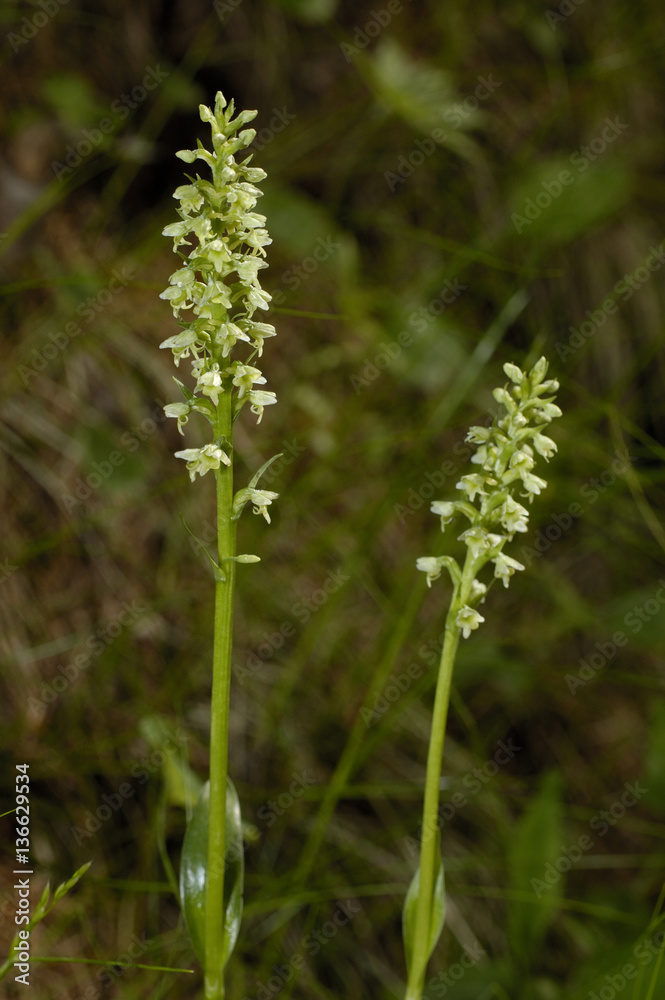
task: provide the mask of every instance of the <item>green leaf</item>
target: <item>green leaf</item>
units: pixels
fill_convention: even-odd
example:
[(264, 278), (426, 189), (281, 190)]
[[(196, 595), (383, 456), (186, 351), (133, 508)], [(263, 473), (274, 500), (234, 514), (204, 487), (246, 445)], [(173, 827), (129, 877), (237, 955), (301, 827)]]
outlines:
[(222, 583), (226, 581), (226, 575), (208, 550), (206, 546), (191, 530), (186, 523), (181, 512), (180, 515), (181, 520), (186, 530), (197, 543), (199, 548), (208, 559), (210, 563), (212, 572), (215, 580)]
[(278, 453), (262, 465), (252, 478), (249, 484), (249, 488), (255, 488), (257, 485), (261, 477), (273, 462), (282, 457), (284, 453)]
[[(42, 92), (43, 100), (54, 110), (66, 128), (72, 135), (83, 127), (89, 127), (90, 123), (97, 120), (106, 113), (105, 107), (98, 99), (88, 79), (81, 74), (70, 72), (63, 72), (52, 75), (43, 81)], [(110, 141), (109, 135), (104, 135), (105, 145)]]
[(593, 164), (587, 169), (580, 166), (580, 153), (566, 159), (558, 158), (539, 161), (527, 174), (517, 181), (509, 198), (511, 209), (511, 223), (521, 239), (527, 239), (548, 246), (564, 246), (591, 232), (613, 216), (626, 204), (631, 192), (631, 176), (621, 162), (610, 160)]
[[(209, 813), (209, 782), (205, 783), (186, 832), (181, 861), (180, 883), (181, 903), (185, 920), (195, 952), (201, 964), (205, 967), (205, 923)], [(238, 797), (232, 782), (227, 778), (226, 817), (226, 840), (224, 874), (224, 896), (225, 930), (223, 949), (223, 967), (227, 963), (237, 940), (242, 916), (243, 904), (244, 861), (242, 824)]]
[(439, 144), (452, 149), (458, 154), (472, 161), (480, 161), (480, 151), (475, 141), (463, 132), (485, 125), (489, 118), (487, 113), (481, 110), (466, 111), (460, 103), (452, 74), (421, 59), (415, 60), (405, 48), (393, 37), (385, 37), (377, 45), (372, 55), (366, 61), (358, 59), (358, 69), (364, 70), (380, 104), (397, 115), (413, 130), (430, 135)]
[(50, 908), (49, 906), (50, 896), (50, 882), (47, 883), (37, 904), (33, 912), (30, 922), (31, 927), (40, 922), (44, 917)]
[(527, 966), (535, 964), (546, 932), (559, 906), (559, 901), (563, 894), (563, 880), (556, 865), (561, 856), (561, 845), (565, 842), (562, 813), (560, 781), (557, 772), (551, 772), (544, 779), (538, 795), (529, 805), (511, 838), (511, 847), (508, 858), (509, 885), (514, 897), (508, 912), (508, 937), (517, 959)]
[(187, 402), (192, 403), (197, 401), (197, 398), (193, 392), (179, 380), (175, 377), (173, 377), (173, 381), (177, 384), (184, 396)]
[(58, 901), (74, 887), (91, 866), (92, 862), (91, 860), (83, 865), (66, 881), (58, 886), (55, 891), (53, 899), (54, 904)]
[[(440, 836), (437, 831), (435, 879), (430, 909), (430, 928), (426, 960), (430, 958), (439, 939), (444, 925), (446, 904), (445, 897), (444, 871), (439, 846)], [(420, 868), (418, 868), (413, 877), (406, 895), (403, 911), (403, 936), (407, 967), (410, 971), (414, 950), (416, 923), (416, 917), (420, 887)]]

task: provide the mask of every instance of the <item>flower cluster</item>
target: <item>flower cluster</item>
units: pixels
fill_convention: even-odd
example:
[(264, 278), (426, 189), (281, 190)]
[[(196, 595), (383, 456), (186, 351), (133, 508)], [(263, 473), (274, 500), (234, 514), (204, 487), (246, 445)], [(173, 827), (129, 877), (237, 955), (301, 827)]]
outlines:
[(548, 364), (543, 356), (527, 374), (510, 362), (503, 366), (510, 383), (494, 390), (494, 397), (503, 409), (504, 415), (496, 417), (490, 427), (471, 426), (466, 439), (478, 447), (471, 461), (479, 470), (463, 476), (457, 486), (464, 499), (432, 502), (431, 511), (440, 517), (442, 531), (461, 514), (468, 520), (470, 526), (457, 537), (467, 545), (467, 556), (463, 571), (452, 557), (422, 557), (417, 560), (417, 568), (426, 573), (428, 586), (447, 568), (454, 583), (455, 625), (461, 629), (465, 638), (485, 620), (473, 606), (484, 600), (487, 588), (475, 577), (486, 563), (492, 562), (495, 576), (507, 587), (511, 576), (525, 566), (503, 552), (503, 546), (517, 534), (528, 530), (528, 510), (520, 500), (532, 501), (548, 484), (534, 473), (535, 453), (548, 460), (557, 450), (554, 442), (542, 432), (554, 418), (561, 416), (561, 410), (553, 402), (559, 382), (545, 379)]
[[(266, 218), (253, 211), (262, 192), (254, 185), (266, 176), (264, 171), (249, 165), (252, 156), (237, 164), (234, 156), (254, 140), (255, 130), (241, 128), (256, 116), (256, 111), (243, 111), (233, 118), (235, 105), (218, 92), (213, 110), (201, 104), (200, 117), (211, 126), (213, 152), (207, 151), (199, 141), (197, 150), (181, 150), (176, 154), (188, 164), (201, 159), (212, 171), (212, 180), (203, 179), (197, 174), (175, 190), (180, 220), (167, 226), (162, 233), (171, 237), (182, 264), (170, 277), (169, 286), (159, 297), (168, 300), (183, 329), (159, 345), (172, 350), (176, 367), (182, 359), (191, 358), (191, 368), (196, 384), (193, 392), (178, 382), (186, 401), (166, 405), (166, 415), (177, 419), (180, 433), (192, 412), (201, 412), (216, 429), (220, 395), (232, 393), (234, 417), (246, 402), (260, 421), (265, 407), (276, 402), (275, 393), (260, 388), (266, 381), (259, 369), (249, 362), (262, 355), (264, 340), (276, 334), (273, 326), (253, 318), (257, 310), (267, 310), (271, 296), (260, 287), (259, 271), (266, 267), (264, 247), (272, 242), (264, 226)], [(219, 439), (201, 448), (188, 448), (175, 454), (186, 461), (191, 480), (230, 463), (230, 441)], [(232, 349), (240, 342), (254, 350), (243, 361), (230, 359)], [(189, 315), (181, 320), (181, 312)]]

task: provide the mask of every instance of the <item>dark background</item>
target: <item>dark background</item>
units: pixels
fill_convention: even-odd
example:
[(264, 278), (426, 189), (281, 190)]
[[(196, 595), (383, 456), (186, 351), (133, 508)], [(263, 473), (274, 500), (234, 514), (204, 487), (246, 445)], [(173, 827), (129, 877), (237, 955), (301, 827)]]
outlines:
[[(665, 836), (664, 624), (665, 612), (663, 278), (663, 19), (657, 2), (562, 3), (339, 3), (334, 0), (90, 3), (2, 4), (0, 201), (2, 345), (0, 405), (0, 654), (2, 666), (3, 812), (12, 809), (16, 763), (30, 763), (34, 904), (47, 879), (55, 886), (92, 858), (90, 872), (31, 935), (33, 955), (195, 968), (194, 975), (65, 963), (32, 967), (34, 997), (181, 998), (200, 996), (200, 975), (172, 891), (191, 793), (207, 773), (213, 580), (181, 524), (210, 542), (214, 503), (211, 477), (191, 485), (174, 450), (204, 442), (206, 430), (189, 422), (185, 445), (160, 406), (177, 399), (171, 355), (157, 346), (177, 329), (167, 303), (158, 298), (177, 262), (161, 229), (176, 218), (172, 193), (188, 169), (174, 154), (209, 135), (196, 110), (220, 89), (241, 108), (258, 108), (255, 162), (269, 173), (260, 205), (273, 240), (265, 279), (279, 336), (267, 343), (261, 365), (278, 400), (258, 428), (249, 413), (236, 439), (240, 485), (273, 453), (284, 452), (265, 485), (279, 493), (271, 525), (249, 515), (240, 522), (241, 550), (261, 554), (261, 565), (239, 567), (230, 765), (248, 828), (245, 920), (228, 975), (228, 997), (401, 997), (404, 973), (399, 912), (415, 862), (436, 661), (449, 591), (443, 580), (427, 591), (416, 557), (460, 550), (454, 532), (442, 536), (428, 503), (450, 497), (467, 466), (466, 428), (484, 420), (507, 359), (526, 366), (547, 355), (565, 416), (551, 429), (560, 451), (544, 471), (550, 487), (533, 505), (529, 534), (508, 549), (528, 569), (488, 596), (483, 627), (462, 645), (456, 672), (442, 783), (442, 842), (450, 910), (432, 965), (427, 996), (521, 1000), (651, 995)], [(7, 948), (13, 932), (13, 820), (4, 817), (0, 931)], [(22, 995), (11, 974), (3, 985), (8, 997)]]

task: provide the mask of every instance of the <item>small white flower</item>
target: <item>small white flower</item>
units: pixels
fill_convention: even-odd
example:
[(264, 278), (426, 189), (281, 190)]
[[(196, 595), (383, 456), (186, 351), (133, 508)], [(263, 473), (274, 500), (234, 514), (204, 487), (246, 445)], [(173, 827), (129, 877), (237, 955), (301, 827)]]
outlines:
[(485, 620), (477, 611), (464, 604), (456, 616), (455, 623), (462, 630), (463, 638), (469, 638), (471, 631), (476, 630)]
[(478, 444), (486, 443), (491, 437), (492, 427), (471, 426), (466, 436), (466, 440)]
[(249, 340), (248, 333), (251, 335), (253, 345), (257, 350), (259, 358), (263, 351), (263, 339), (277, 335), (274, 326), (251, 319), (239, 320), (245, 335), (245, 339)]
[(187, 358), (192, 350), (196, 356), (197, 333), (193, 330), (188, 328), (175, 335), (166, 339), (159, 345), (160, 349), (169, 348), (172, 350), (176, 367), (179, 366), (179, 362), (181, 358)]
[(522, 505), (518, 503), (510, 496), (508, 496), (501, 510), (501, 524), (504, 529), (512, 535), (514, 532), (526, 532), (528, 529), (528, 519), (529, 513)]
[(277, 498), (278, 494), (275, 492), (248, 487), (239, 491), (236, 496), (234, 502), (234, 507), (238, 513), (249, 500), (254, 506), (254, 513), (263, 516), (269, 524), (270, 518), (266, 507), (271, 504), (272, 500)]
[(257, 423), (261, 422), (264, 406), (275, 404), (277, 401), (275, 393), (270, 391), (255, 390), (251, 390), (247, 396), (252, 404), (250, 408), (252, 412), (258, 415)]
[(545, 422), (549, 422), (553, 419), (562, 415), (561, 409), (556, 405), (552, 403), (544, 403), (539, 405), (538, 409), (535, 412), (536, 419), (541, 419)]
[[(190, 267), (185, 267), (176, 271), (170, 276), (169, 281), (171, 285), (180, 286), (187, 286), (193, 283), (196, 279), (196, 274)], [(159, 297), (164, 297), (163, 295)]]
[(213, 363), (208, 370), (202, 372), (198, 375), (197, 382), (197, 388), (205, 395), (209, 396), (212, 401), (214, 406), (218, 406), (218, 400), (219, 394), (223, 391), (221, 374), (218, 363)]
[(458, 538), (458, 540), (463, 540), (475, 558), (486, 552), (489, 547), (488, 532), (484, 528), (476, 526), (465, 530)]
[(524, 376), (520, 368), (514, 364), (508, 362), (503, 365), (503, 371), (514, 383), (519, 384)]
[(214, 338), (217, 345), (222, 346), (222, 351), (223, 357), (227, 357), (238, 340), (249, 342), (250, 338), (239, 325), (233, 322), (227, 322), (219, 325), (215, 331)]
[(547, 487), (547, 482), (541, 478), (530, 473), (526, 473), (521, 476), (522, 482), (527, 492), (522, 495), (533, 498), (533, 495), (538, 495)]
[(272, 296), (261, 288), (249, 287), (247, 296), (249, 301), (254, 308), (258, 308), (264, 310), (268, 310)]
[(190, 411), (189, 403), (179, 402), (164, 405), (164, 412), (167, 417), (172, 418), (177, 418), (178, 424), (178, 430), (181, 435), (184, 435), (182, 428), (187, 421)]
[(185, 235), (190, 234), (191, 228), (188, 221), (183, 221), (169, 224), (162, 230), (162, 234), (166, 236), (173, 237), (174, 241), (174, 251), (181, 245), (190, 245), (189, 241), (185, 239)]
[(441, 527), (442, 531), (445, 530), (445, 526), (453, 521), (455, 515), (456, 507), (455, 502), (441, 501), (433, 501), (430, 508), (432, 513), (439, 515), (441, 519)]
[(174, 192), (173, 197), (180, 201), (181, 208), (184, 212), (197, 211), (202, 205), (204, 200), (199, 190), (196, 185), (189, 184), (178, 187)]
[(433, 557), (419, 557), (416, 562), (416, 568), (420, 571), (427, 573), (427, 586), (430, 587), (432, 582), (440, 577), (442, 570), (442, 562), (439, 558)]
[(550, 438), (540, 433), (536, 433), (533, 437), (533, 441), (534, 447), (538, 453), (547, 460), (557, 451), (557, 447), (554, 441)]
[(471, 583), (470, 600), (476, 601), (479, 599), (483, 599), (487, 592), (487, 586), (475, 578)]
[(171, 403), (164, 406), (164, 412), (167, 417), (174, 418), (179, 418), (188, 414), (189, 412), (189, 404), (182, 402), (177, 402), (175, 403)]
[(234, 267), (233, 256), (225, 242), (220, 239), (214, 239), (207, 244), (205, 250), (206, 256), (210, 261), (218, 274), (225, 274), (231, 271)]
[(506, 536), (500, 535), (493, 533), (487, 533), (488, 548), (492, 549), (497, 547), (507, 540)]
[(226, 371), (233, 376), (233, 383), (239, 390), (238, 394), (239, 398), (248, 393), (252, 390), (253, 384), (265, 384), (266, 380), (258, 368), (236, 362), (230, 367)]
[(498, 454), (496, 447), (491, 444), (486, 445), (480, 445), (470, 460), (472, 464), (476, 464), (480, 465), (488, 472), (494, 472)]
[(252, 257), (236, 265), (236, 270), (241, 281), (248, 284), (253, 284), (258, 282), (257, 275), (259, 270), (268, 267), (267, 263), (260, 258), (256, 257)]
[(187, 468), (192, 482), (194, 482), (197, 472), (201, 478), (207, 471), (219, 469), (220, 464), (231, 465), (231, 460), (218, 445), (211, 443), (199, 448), (186, 449), (175, 453), (175, 457), (181, 458), (187, 462)]
[(517, 410), (517, 404), (511, 395), (509, 391), (504, 388), (498, 387), (493, 390), (493, 395), (497, 402), (502, 403), (510, 415), (514, 414)]
[(508, 587), (510, 578), (516, 571), (520, 571), (526, 569), (523, 565), (514, 559), (503, 553), (501, 553), (493, 560), (495, 568), (495, 577), (502, 580), (504, 587)]
[(462, 477), (460, 481), (456, 484), (456, 488), (464, 491), (472, 503), (474, 501), (476, 494), (487, 495), (484, 487), (486, 483), (485, 477), (480, 474), (469, 474)]
[(521, 477), (532, 469), (534, 465), (534, 461), (531, 455), (524, 448), (515, 452), (510, 459), (510, 468), (517, 472)]

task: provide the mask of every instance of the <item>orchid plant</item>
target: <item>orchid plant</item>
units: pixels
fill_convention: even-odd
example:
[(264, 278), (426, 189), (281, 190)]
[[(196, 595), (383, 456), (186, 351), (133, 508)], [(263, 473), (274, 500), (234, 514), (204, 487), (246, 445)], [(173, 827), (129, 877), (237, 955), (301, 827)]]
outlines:
[[(228, 775), (228, 738), (235, 564), (259, 562), (257, 555), (236, 554), (236, 523), (247, 503), (270, 523), (269, 507), (278, 494), (259, 488), (260, 477), (276, 456), (259, 469), (248, 485), (233, 493), (233, 423), (246, 404), (260, 423), (265, 407), (276, 403), (275, 393), (261, 388), (267, 381), (255, 363), (262, 355), (265, 340), (275, 335), (274, 327), (255, 318), (255, 313), (269, 309), (270, 296), (260, 287), (259, 272), (266, 267), (265, 248), (271, 242), (263, 216), (254, 211), (261, 192), (257, 185), (266, 175), (262, 169), (250, 166), (251, 156), (238, 163), (235, 155), (249, 146), (257, 133), (244, 127), (258, 112), (245, 110), (234, 117), (234, 105), (217, 92), (214, 109), (200, 105), (200, 116), (211, 128), (212, 152), (199, 143), (196, 150), (180, 150), (176, 155), (190, 165), (199, 159), (211, 170), (211, 180), (197, 174), (175, 190), (179, 219), (164, 229), (181, 261), (160, 298), (168, 300), (182, 329), (159, 346), (172, 351), (175, 364), (190, 358), (194, 389), (175, 379), (184, 398), (165, 407), (166, 415), (176, 419), (181, 435), (192, 413), (202, 414), (212, 428), (212, 440), (200, 447), (183, 448), (174, 454), (185, 462), (192, 482), (212, 471), (215, 478), (217, 505), (217, 559), (208, 553), (215, 580), (215, 603), (210, 748), (210, 777), (193, 812), (184, 842), (180, 880), (181, 902), (193, 945), (205, 971), (205, 1000), (221, 1000), (224, 996), (224, 969), (237, 939), (242, 912), (243, 872), (242, 829), (237, 795)], [(244, 349), (244, 356), (232, 357), (233, 352)]]
[(471, 461), (478, 469), (462, 476), (457, 485), (461, 498), (432, 502), (431, 511), (439, 517), (443, 532), (462, 516), (469, 524), (457, 538), (467, 546), (463, 567), (452, 556), (427, 556), (417, 559), (417, 568), (426, 574), (428, 587), (447, 569), (454, 587), (446, 619), (427, 761), (419, 866), (411, 882), (404, 905), (403, 930), (408, 972), (406, 1000), (421, 1000), (427, 964), (442, 931), (445, 915), (445, 894), (438, 822), (440, 776), (454, 662), (460, 638), (468, 638), (485, 620), (477, 608), (485, 602), (488, 586), (477, 576), (488, 563), (494, 567), (494, 577), (508, 587), (512, 575), (525, 567), (503, 550), (516, 534), (528, 531), (528, 510), (521, 501), (531, 502), (548, 484), (534, 473), (536, 454), (547, 460), (557, 451), (554, 441), (543, 433), (552, 420), (562, 415), (552, 395), (558, 390), (558, 381), (546, 379), (548, 364), (544, 356), (526, 373), (510, 362), (503, 366), (510, 383), (494, 390), (494, 397), (501, 409), (489, 427), (471, 426), (466, 439), (477, 446)]

